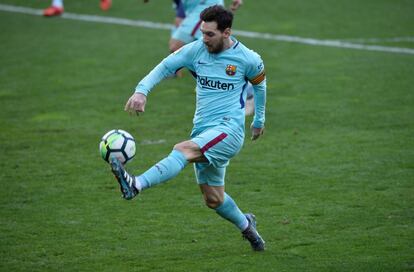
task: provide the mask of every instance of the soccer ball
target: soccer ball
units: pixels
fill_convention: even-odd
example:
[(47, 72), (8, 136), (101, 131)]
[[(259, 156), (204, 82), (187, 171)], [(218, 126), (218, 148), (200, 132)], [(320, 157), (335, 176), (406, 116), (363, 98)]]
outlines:
[(126, 164), (128, 162), (132, 160), (135, 155), (136, 149), (135, 141), (132, 135), (125, 131), (120, 129), (116, 129), (108, 132), (103, 136), (101, 141), (99, 145), (99, 150), (102, 157), (105, 161), (109, 162), (110, 158), (114, 157), (118, 159), (122, 164)]

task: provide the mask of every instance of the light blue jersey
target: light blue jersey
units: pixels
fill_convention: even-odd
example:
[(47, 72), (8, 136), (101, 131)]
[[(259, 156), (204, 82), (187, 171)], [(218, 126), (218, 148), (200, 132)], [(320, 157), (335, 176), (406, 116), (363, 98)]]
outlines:
[(232, 37), (233, 45), (229, 48), (217, 54), (209, 53), (201, 39), (186, 45), (168, 56), (149, 73), (137, 86), (135, 91), (143, 94), (148, 95), (152, 88), (164, 78), (174, 75), (176, 71), (184, 67), (188, 68), (196, 79), (197, 84), (196, 91), (196, 109), (193, 120), (194, 125), (191, 135), (191, 141), (198, 145), (202, 154), (207, 158), (208, 163), (195, 163), (194, 168), (198, 184), (207, 184), (211, 186), (224, 186), (226, 168), (231, 158), (239, 152), (243, 144), (244, 138), (244, 131), (246, 91), (245, 87), (248, 81), (253, 84), (255, 103), (255, 114), (252, 125), (257, 128), (263, 128), (265, 119), (266, 82), (263, 63), (259, 55), (236, 40)]
[(147, 95), (154, 86), (165, 77), (172, 75), (178, 70), (184, 67), (188, 68), (196, 78), (197, 83), (196, 92), (196, 109), (193, 121), (194, 125), (194, 130), (204, 130), (219, 125), (224, 121), (231, 126), (233, 130), (244, 134), (245, 106), (246, 95), (244, 88), (248, 80), (253, 84), (255, 95), (255, 115), (253, 125), (258, 128), (263, 127), (265, 119), (265, 110), (266, 90), (264, 68), (263, 62), (258, 54), (246, 47), (234, 38), (232, 38), (234, 44), (229, 48), (221, 53), (215, 54), (209, 53), (202, 40), (198, 40), (186, 45), (168, 56), (147, 75), (136, 87), (136, 91)]

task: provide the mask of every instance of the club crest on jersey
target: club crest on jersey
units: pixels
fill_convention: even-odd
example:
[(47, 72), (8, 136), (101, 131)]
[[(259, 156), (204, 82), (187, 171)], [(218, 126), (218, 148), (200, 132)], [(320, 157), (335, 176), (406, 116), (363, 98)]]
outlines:
[(226, 70), (226, 74), (230, 76), (234, 76), (236, 74), (237, 66), (229, 64), (228, 66), (227, 64)]

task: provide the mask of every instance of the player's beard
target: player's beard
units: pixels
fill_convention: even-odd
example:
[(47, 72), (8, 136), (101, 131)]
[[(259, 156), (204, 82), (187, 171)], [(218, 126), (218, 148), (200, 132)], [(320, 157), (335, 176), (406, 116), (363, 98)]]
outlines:
[(206, 46), (209, 53), (211, 53), (216, 54), (221, 52), (222, 50), (223, 52), (224, 45), (224, 41), (222, 40), (220, 40), (216, 43), (218, 44), (214, 44), (208, 45), (206, 42), (205, 45)]

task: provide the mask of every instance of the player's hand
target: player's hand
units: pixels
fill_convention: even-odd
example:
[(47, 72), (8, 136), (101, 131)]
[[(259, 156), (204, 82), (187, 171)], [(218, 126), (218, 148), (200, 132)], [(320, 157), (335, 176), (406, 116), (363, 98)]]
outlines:
[(126, 104), (124, 110), (132, 114), (140, 115), (138, 114), (141, 113), (145, 111), (146, 100), (146, 96), (144, 94), (140, 93), (134, 93), (129, 99)]
[(264, 127), (260, 128), (256, 128), (252, 126), (251, 127), (251, 131), (252, 133), (251, 140), (254, 141), (260, 137), (260, 136), (264, 134)]
[(230, 10), (233, 12), (234, 12), (243, 4), (243, 0), (232, 0), (232, 2), (230, 6)]

